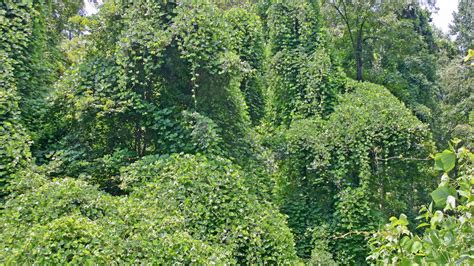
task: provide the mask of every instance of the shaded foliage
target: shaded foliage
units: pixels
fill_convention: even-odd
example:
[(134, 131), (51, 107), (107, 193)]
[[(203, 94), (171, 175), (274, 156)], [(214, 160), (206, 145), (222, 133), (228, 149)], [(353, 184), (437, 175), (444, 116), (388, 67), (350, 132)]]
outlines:
[[(281, 159), (278, 189), (282, 200), (282, 211), (290, 216), (289, 224), (296, 232), (300, 255), (309, 256), (312, 227), (331, 219), (332, 230), (337, 234), (347, 234), (345, 238), (331, 242), (334, 252), (340, 256), (338, 259), (347, 263), (363, 262), (368, 248), (363, 248), (365, 240), (363, 234), (373, 230), (382, 218), (392, 214), (394, 210), (406, 210), (412, 213), (416, 212), (416, 208), (430, 184), (430, 175), (424, 169), (422, 162), (406, 162), (403, 158), (427, 158), (430, 151), (430, 135), (427, 127), (420, 122), (393, 96), (383, 87), (367, 83), (349, 83), (348, 93), (342, 96), (335, 110), (326, 121), (318, 119), (295, 121), (289, 130), (284, 130), (282, 137), (287, 140), (276, 141), (277, 148), (281, 142)], [(406, 196), (409, 190), (412, 197)]]

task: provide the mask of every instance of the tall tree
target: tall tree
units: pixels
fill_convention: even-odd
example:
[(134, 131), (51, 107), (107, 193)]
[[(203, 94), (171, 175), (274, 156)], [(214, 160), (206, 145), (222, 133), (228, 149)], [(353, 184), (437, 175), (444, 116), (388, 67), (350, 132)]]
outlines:
[(335, 103), (336, 96), (343, 86), (344, 79), (326, 44), (326, 35), (320, 11), (320, 7), (318, 1), (297, 0), (277, 2), (269, 5), (267, 23), (269, 38), (269, 49), (270, 53), (269, 64), (269, 102), (268, 115), (275, 125), (289, 125), (293, 119), (304, 118), (316, 115), (326, 116), (331, 113)]
[(363, 80), (363, 60), (362, 55), (364, 48), (364, 38), (368, 39), (369, 31), (374, 23), (376, 23), (379, 17), (383, 16), (384, 7), (381, 1), (357, 1), (335, 0), (327, 2), (336, 12), (339, 18), (345, 26), (345, 33), (348, 37), (355, 63), (356, 71), (356, 78), (359, 82)]
[(439, 89), (437, 94), (439, 101), (441, 114), (438, 118), (440, 137), (440, 144), (446, 146), (448, 141), (453, 138), (457, 138), (462, 139), (467, 147), (471, 148), (474, 144), (474, 67), (469, 66), (468, 62), (463, 62), (462, 57), (455, 57), (452, 59), (444, 59), (439, 62), (441, 66), (438, 72), (439, 76), (439, 81), (438, 85)]
[(453, 13), (453, 24), (450, 25), (450, 33), (456, 37), (456, 42), (460, 49), (463, 54), (467, 53), (468, 49), (474, 49), (474, 2), (469, 0), (460, 0), (458, 3), (458, 11)]
[(339, 53), (343, 58), (347, 73), (358, 80), (365, 80), (386, 86), (394, 94), (411, 108), (419, 118), (426, 122), (430, 122), (433, 106), (433, 87), (436, 77), (436, 67), (434, 54), (436, 48), (430, 23), (430, 11), (418, 3), (367, 1), (326, 1), (325, 10), (325, 15), (330, 22), (334, 43)]

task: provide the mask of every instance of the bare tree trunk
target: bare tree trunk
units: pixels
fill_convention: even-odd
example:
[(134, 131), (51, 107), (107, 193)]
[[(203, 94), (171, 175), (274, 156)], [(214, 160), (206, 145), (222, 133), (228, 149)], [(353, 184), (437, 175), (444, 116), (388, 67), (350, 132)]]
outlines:
[(357, 74), (356, 78), (358, 81), (362, 81), (363, 79), (363, 71), (362, 52), (362, 32), (360, 31), (357, 37), (357, 41), (355, 55), (356, 62)]

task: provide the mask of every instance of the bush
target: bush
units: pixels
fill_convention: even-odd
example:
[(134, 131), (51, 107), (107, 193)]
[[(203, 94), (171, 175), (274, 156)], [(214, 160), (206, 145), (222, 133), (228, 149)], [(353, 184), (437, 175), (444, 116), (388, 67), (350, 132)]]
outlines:
[(203, 155), (173, 155), (161, 157), (147, 157), (123, 169), (122, 180), (124, 189), (131, 193), (126, 196), (112, 196), (83, 181), (68, 178), (49, 180), (40, 173), (24, 171), (14, 179), (11, 196), (5, 204), (0, 219), (3, 229), (0, 236), (3, 240), (0, 249), (0, 263), (16, 262), (21, 263), (110, 263), (211, 263), (290, 263), (296, 260), (291, 233), (287, 227), (285, 218), (269, 203), (261, 202), (244, 186), (245, 178), (240, 169), (234, 166), (227, 160), (217, 157), (208, 158)]
[(0, 262), (27, 264), (37, 263), (56, 264), (69, 263), (73, 264), (96, 263), (156, 263), (161, 264), (172, 263), (232, 263), (231, 253), (221, 246), (209, 244), (193, 238), (187, 233), (183, 218), (171, 212), (164, 212), (156, 202), (130, 197), (115, 197), (99, 191), (83, 181), (68, 179), (49, 181), (39, 174), (25, 174), (25, 178), (16, 178), (16, 182), (12, 187), (16, 189), (12, 197), (5, 203), (0, 220), (3, 229), (0, 235), (3, 241), (0, 247)]
[(123, 188), (132, 191), (131, 197), (156, 202), (167, 202), (163, 206), (165, 213), (176, 212), (183, 216), (186, 227), (195, 238), (212, 243), (220, 243), (232, 250), (234, 258), (240, 263), (276, 263), (289, 262), (295, 259), (292, 236), (286, 225), (285, 218), (274, 208), (270, 204), (258, 201), (257, 197), (244, 185), (245, 177), (239, 168), (233, 165), (227, 160), (217, 157), (208, 158), (202, 155), (173, 155), (169, 157), (147, 157), (125, 169), (122, 175)]

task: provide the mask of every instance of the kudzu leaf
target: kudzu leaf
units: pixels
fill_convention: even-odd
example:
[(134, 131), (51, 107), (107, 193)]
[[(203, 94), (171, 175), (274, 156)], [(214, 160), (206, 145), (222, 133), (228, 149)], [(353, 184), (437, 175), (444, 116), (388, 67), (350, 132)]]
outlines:
[(456, 191), (454, 188), (446, 186), (443, 186), (439, 187), (431, 193), (431, 196), (437, 207), (444, 207), (446, 203), (448, 196), (456, 196)]
[(447, 150), (445, 150), (441, 153), (439, 153), (435, 155), (435, 169), (438, 170), (442, 171), (447, 172), (451, 171), (455, 166), (455, 162), (456, 158), (455, 154), (451, 151)]

